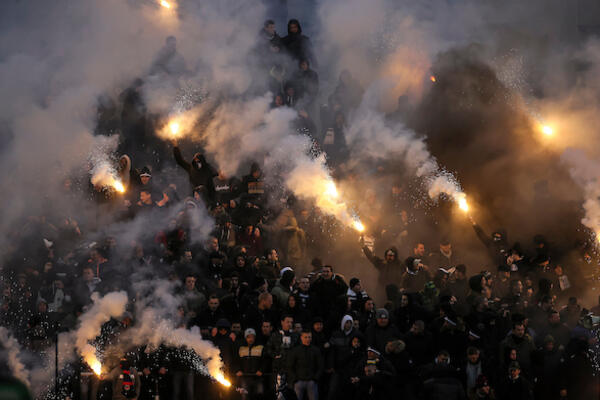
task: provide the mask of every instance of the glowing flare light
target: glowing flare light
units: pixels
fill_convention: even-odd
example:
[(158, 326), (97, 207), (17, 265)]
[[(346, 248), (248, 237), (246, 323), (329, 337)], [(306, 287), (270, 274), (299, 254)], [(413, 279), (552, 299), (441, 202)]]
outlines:
[(225, 378), (225, 376), (221, 373), (219, 373), (214, 376), (214, 379), (221, 384), (226, 387), (231, 387), (231, 382)]
[(353, 228), (359, 232), (364, 232), (365, 228), (361, 221), (357, 220), (356, 219), (353, 223)]
[(551, 136), (554, 134), (554, 130), (551, 126), (547, 125), (543, 125), (541, 128), (542, 133), (546, 135), (547, 136)]
[(430, 81), (434, 83), (436, 82), (436, 77), (432, 75), (430, 77)]
[(178, 134), (180, 127), (179, 123), (175, 122), (171, 122), (169, 125), (170, 130), (172, 135), (175, 136)]
[(165, 0), (161, 0), (160, 3), (161, 6), (165, 8), (169, 9), (171, 8), (171, 4), (167, 1)]

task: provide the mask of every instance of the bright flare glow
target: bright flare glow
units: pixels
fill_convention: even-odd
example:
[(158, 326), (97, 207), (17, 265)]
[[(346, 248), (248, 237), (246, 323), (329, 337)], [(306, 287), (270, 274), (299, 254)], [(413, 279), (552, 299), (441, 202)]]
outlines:
[(123, 193), (125, 192), (125, 188), (123, 184), (119, 180), (115, 180), (113, 183), (112, 187), (116, 190), (121, 193)]
[(335, 199), (337, 199), (339, 196), (335, 183), (333, 181), (329, 181), (328, 183), (327, 181), (325, 192), (326, 195)]
[(554, 130), (551, 126), (547, 125), (543, 125), (541, 128), (542, 133), (546, 135), (547, 136), (551, 136), (554, 134)]
[(226, 387), (231, 387), (231, 382), (225, 378), (225, 376), (221, 373), (219, 373), (214, 376), (215, 380), (219, 382), (221, 384)]
[(161, 6), (165, 8), (169, 9), (171, 8), (171, 4), (165, 0), (161, 0), (160, 3)]
[(100, 362), (96, 357), (94, 354), (89, 354), (84, 357), (84, 358), (86, 362), (97, 376), (100, 376), (102, 372), (102, 366)]
[(432, 75), (430, 77), (430, 81), (435, 83), (436, 81), (436, 77)]
[(353, 228), (359, 232), (362, 232), (366, 229), (360, 220), (355, 220), (353, 223)]
[(461, 210), (465, 212), (467, 212), (469, 211), (469, 207), (467, 202), (466, 197), (460, 197), (458, 201), (458, 205)]
[(175, 122), (171, 122), (169, 125), (170, 130), (173, 136), (176, 136), (179, 131), (180, 127), (179, 123)]

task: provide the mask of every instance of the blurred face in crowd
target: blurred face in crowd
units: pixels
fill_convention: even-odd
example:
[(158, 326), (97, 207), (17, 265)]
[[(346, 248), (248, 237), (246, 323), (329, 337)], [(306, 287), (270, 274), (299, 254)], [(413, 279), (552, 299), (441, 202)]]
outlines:
[(277, 95), (274, 102), (277, 107), (280, 107), (284, 105), (284, 100), (282, 96), (281, 95)]
[(351, 320), (347, 320), (344, 325), (344, 330), (346, 331), (350, 330), (353, 326), (353, 321)]
[(360, 293), (362, 290), (362, 286), (360, 281), (358, 281), (352, 288), (352, 290), (356, 293)]
[(248, 345), (253, 345), (255, 343), (255, 339), (256, 339), (255, 335), (251, 334), (246, 336), (246, 341)]
[(323, 277), (323, 278), (328, 280), (332, 278), (333, 277), (333, 273), (331, 268), (329, 267), (323, 267), (321, 274)]
[(303, 71), (307, 71), (308, 69), (308, 63), (306, 61), (302, 61), (300, 64), (300, 69)]
[(396, 258), (396, 257), (395, 253), (391, 250), (388, 250), (385, 255), (385, 259), (387, 263), (394, 262)]
[(90, 268), (85, 268), (82, 273), (82, 277), (85, 282), (89, 282), (94, 278), (94, 274), (92, 269)]
[(279, 261), (278, 258), (278, 254), (276, 250), (274, 249), (272, 249), (269, 253), (267, 259), (271, 262), (275, 262)]
[(512, 348), (509, 354), (509, 359), (512, 361), (516, 361), (517, 359), (517, 350)]
[(209, 309), (214, 312), (215, 311), (218, 309), (220, 303), (218, 298), (211, 298), (210, 300), (209, 298), (208, 305)]
[(425, 248), (424, 244), (420, 243), (418, 243), (416, 247), (414, 249), (414, 256), (418, 258), (420, 258), (424, 256), (425, 254)]
[(379, 318), (378, 316), (377, 320), (377, 324), (378, 326), (383, 328), (388, 326), (389, 322), (389, 319), (384, 317)]
[(319, 321), (320, 322), (315, 322), (313, 325), (313, 330), (316, 332), (322, 332), (323, 330), (323, 323)]
[(352, 347), (356, 349), (360, 347), (361, 345), (360, 339), (358, 337), (354, 337), (351, 343)]
[(240, 268), (244, 267), (246, 262), (245, 263), (245, 258), (242, 256), (238, 256), (236, 259), (236, 266)]
[(145, 191), (141, 191), (140, 194), (140, 201), (145, 204), (148, 204), (152, 202), (151, 194), (150, 193)]
[(516, 380), (520, 376), (520, 372), (521, 372), (519, 368), (510, 368), (509, 372), (512, 379)]
[(288, 306), (291, 308), (295, 308), (296, 306), (296, 300), (294, 296), (289, 296), (288, 299)]
[(217, 238), (213, 237), (211, 237), (208, 241), (208, 250), (211, 251), (218, 251), (219, 249), (219, 244)]
[(189, 291), (191, 291), (195, 289), (196, 278), (192, 276), (188, 276), (185, 280), (185, 289)]
[(372, 299), (370, 299), (366, 301), (364, 307), (365, 311), (372, 311), (374, 308), (374, 303)]
[(270, 336), (272, 332), (272, 326), (270, 322), (268, 321), (263, 321), (261, 327), (261, 331), (264, 336)]
[(308, 278), (302, 278), (299, 283), (300, 289), (305, 292), (309, 290), (310, 285), (309, 280)]
[(269, 309), (272, 307), (273, 303), (273, 298), (271, 294), (264, 296), (265, 297), (261, 299), (261, 307), (264, 309)]
[(441, 252), (447, 254), (451, 252), (452, 248), (452, 247), (450, 243), (446, 244), (440, 244), (440, 246), (439, 247)]
[(264, 29), (270, 36), (274, 35), (276, 28), (275, 29), (275, 24), (267, 24)]
[(480, 354), (481, 353), (477, 352), (473, 354), (469, 354), (467, 355), (468, 361), (472, 364), (477, 364), (479, 360)]
[(239, 322), (233, 322), (231, 327), (231, 331), (237, 333), (235, 334), (239, 334), (241, 331), (241, 323)]
[(549, 324), (552, 325), (557, 325), (561, 323), (560, 319), (560, 315), (558, 312), (554, 312), (549, 315)]
[(403, 294), (401, 297), (401, 300), (400, 305), (403, 307), (405, 307), (409, 305), (409, 299), (407, 295)]
[(515, 325), (514, 330), (513, 328), (513, 333), (515, 336), (520, 338), (524, 336), (525, 332), (525, 326), (522, 324), (518, 324), (520, 325)]
[(190, 251), (185, 251), (183, 257), (183, 262), (186, 263), (191, 263), (192, 261), (192, 252)]
[(292, 329), (293, 325), (293, 318), (291, 317), (285, 317), (281, 322), (282, 330), (286, 331), (290, 331)]
[(292, 23), (292, 24), (289, 25), (289, 29), (290, 33), (294, 34), (298, 33), (298, 31), (299, 29), (297, 24)]
[(302, 345), (306, 346), (310, 346), (310, 345), (312, 341), (312, 334), (309, 332), (303, 332), (301, 335), (301, 339)]

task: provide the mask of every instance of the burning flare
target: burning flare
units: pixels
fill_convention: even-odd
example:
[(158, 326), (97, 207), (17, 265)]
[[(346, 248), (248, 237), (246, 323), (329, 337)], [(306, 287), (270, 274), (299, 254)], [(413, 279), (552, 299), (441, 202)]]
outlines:
[(226, 387), (231, 387), (231, 382), (225, 378), (224, 374), (220, 373), (217, 373), (214, 377), (215, 380), (221, 384)]
[(466, 199), (466, 194), (465, 196), (463, 192), (462, 194), (461, 192), (462, 196), (457, 196), (458, 205), (460, 209), (466, 213), (469, 212), (469, 207), (468, 203)]
[(160, 3), (161, 6), (165, 8), (169, 9), (171, 8), (171, 4), (167, 1), (165, 0), (161, 0)]
[(97, 376), (100, 376), (102, 372), (102, 367), (101, 363), (96, 356), (96, 348), (91, 345), (88, 342), (81, 351), (83, 359)]
[(359, 220), (355, 220), (353, 223), (353, 228), (359, 232), (364, 232), (365, 228), (361, 221)]
[(169, 124), (169, 128), (173, 137), (176, 137), (179, 131), (180, 127), (179, 123), (178, 123), (174, 121)]
[(554, 130), (551, 126), (547, 125), (542, 125), (541, 128), (542, 133), (547, 136), (551, 136), (554, 134)]
[(430, 81), (434, 83), (436, 82), (436, 77), (433, 75), (430, 76)]
[(91, 181), (94, 186), (110, 187), (120, 193), (125, 193), (125, 188), (123, 184), (119, 179), (115, 177), (116, 173), (107, 163), (96, 168), (92, 176)]

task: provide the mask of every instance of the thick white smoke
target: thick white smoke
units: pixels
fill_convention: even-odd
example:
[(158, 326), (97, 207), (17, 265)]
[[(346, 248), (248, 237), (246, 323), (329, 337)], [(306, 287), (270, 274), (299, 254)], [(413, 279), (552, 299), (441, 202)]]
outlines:
[(13, 376), (21, 381), (28, 386), (30, 385), (30, 374), (21, 359), (21, 347), (17, 340), (11, 335), (8, 329), (4, 327), (0, 327), (0, 344), (3, 348), (7, 357), (7, 362)]
[(583, 209), (585, 214), (581, 221), (583, 225), (591, 229), (594, 235), (594, 241), (600, 240), (600, 162), (590, 159), (582, 149), (566, 149), (562, 156), (562, 160), (569, 166), (569, 170), (574, 180), (582, 187), (584, 195)]
[[(116, 318), (120, 316), (125, 312), (128, 299), (126, 292), (111, 292), (100, 298), (96, 293), (92, 298), (94, 302), (92, 306), (84, 313), (80, 316), (78, 329), (69, 335), (74, 342), (77, 351), (94, 371), (99, 374), (101, 366), (96, 354), (96, 348), (88, 342), (100, 335), (102, 325), (107, 322), (112, 318)], [(63, 338), (63, 341), (68, 338)]]

